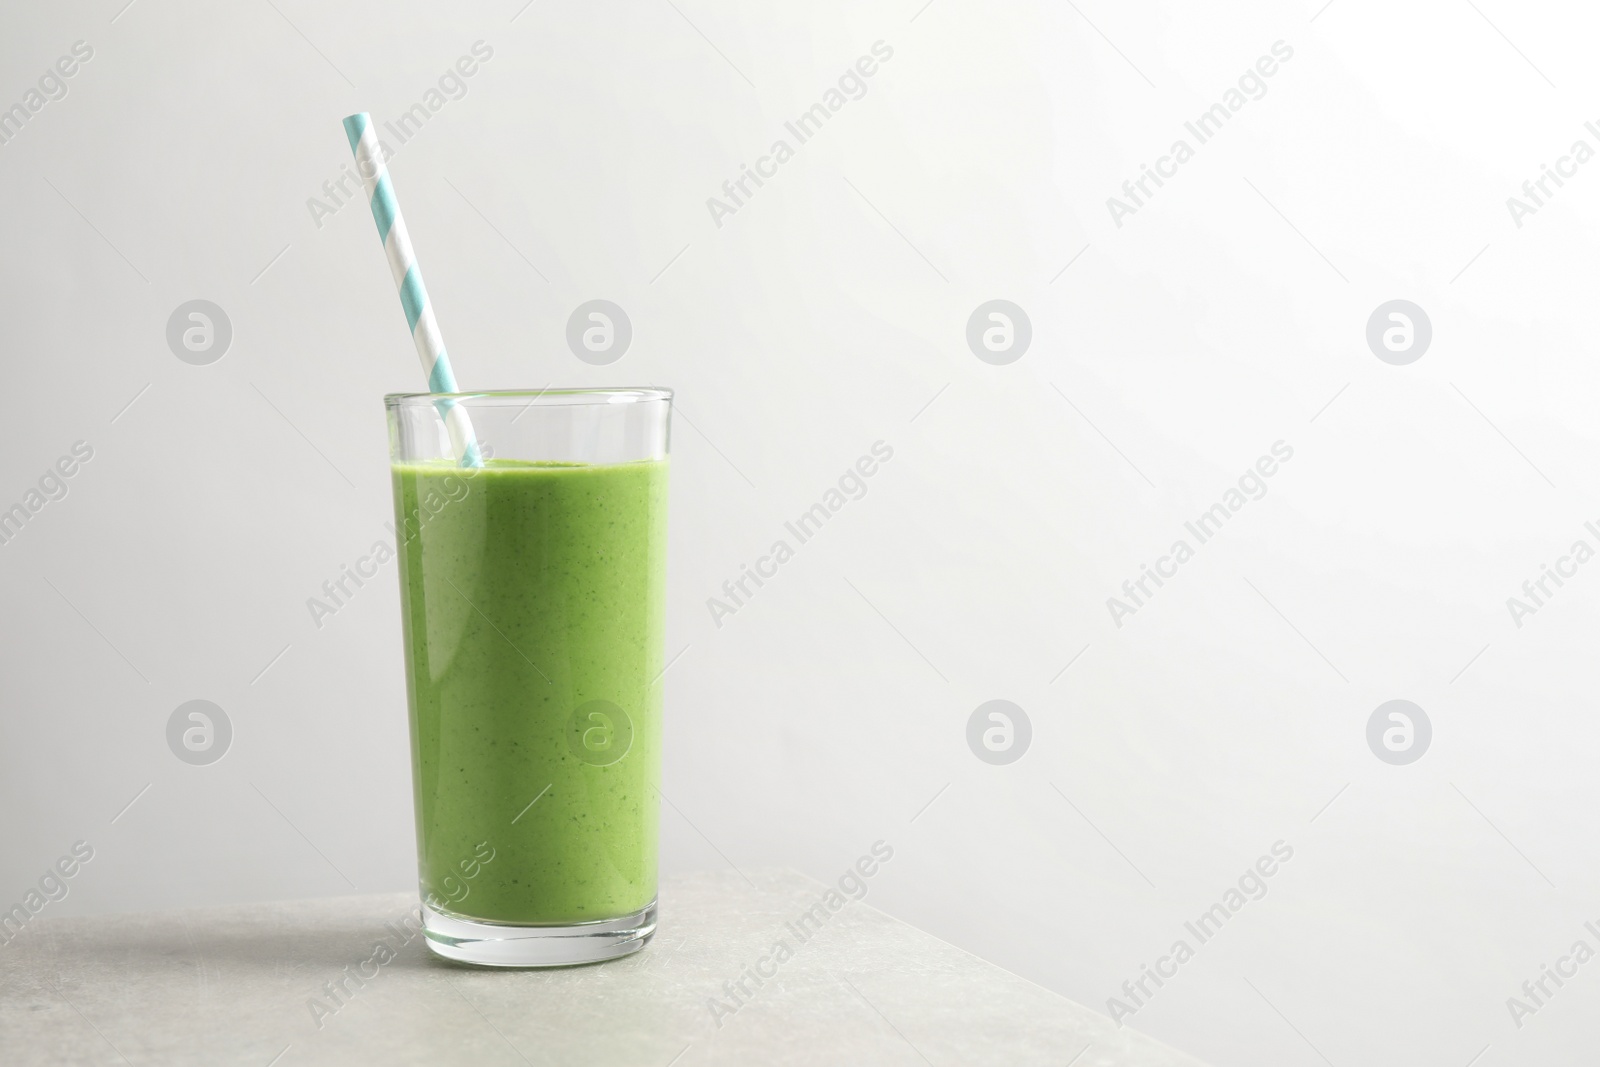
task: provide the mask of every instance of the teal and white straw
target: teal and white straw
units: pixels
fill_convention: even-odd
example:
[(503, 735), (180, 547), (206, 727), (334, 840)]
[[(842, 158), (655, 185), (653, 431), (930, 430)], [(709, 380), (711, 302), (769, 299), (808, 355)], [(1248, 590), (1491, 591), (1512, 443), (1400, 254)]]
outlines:
[[(342, 120), (370, 200), (370, 204), (431, 393), (454, 393), (458, 391), (452, 370), (377, 140), (377, 136), (368, 113), (358, 113)], [(453, 453), (462, 467), (482, 467), (482, 457), (466, 410), (453, 399), (443, 398), (435, 402), (448, 430)]]

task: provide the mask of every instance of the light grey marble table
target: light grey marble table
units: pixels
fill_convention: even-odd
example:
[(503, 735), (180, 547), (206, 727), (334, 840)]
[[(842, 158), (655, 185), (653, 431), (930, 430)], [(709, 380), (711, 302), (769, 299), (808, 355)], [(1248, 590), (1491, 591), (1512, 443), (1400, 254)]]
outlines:
[[(641, 953), (607, 964), (542, 971), (487, 971), (439, 962), (402, 924), (416, 900), (393, 894), (91, 918), (35, 919), (0, 953), (0, 1062), (8, 1066), (41, 1064), (296, 1067), (314, 1064), (626, 1065), (630, 1067), (706, 1067), (713, 1064), (1042, 1065), (1085, 1067), (1201, 1067), (1191, 1059), (859, 902), (846, 903), (802, 943), (789, 926), (821, 900), (827, 887), (790, 871), (751, 872), (700, 874), (671, 880), (663, 887), (661, 924), (655, 941)], [(781, 963), (770, 954), (781, 937), (793, 950)], [(771, 978), (745, 977), (756, 966)]]

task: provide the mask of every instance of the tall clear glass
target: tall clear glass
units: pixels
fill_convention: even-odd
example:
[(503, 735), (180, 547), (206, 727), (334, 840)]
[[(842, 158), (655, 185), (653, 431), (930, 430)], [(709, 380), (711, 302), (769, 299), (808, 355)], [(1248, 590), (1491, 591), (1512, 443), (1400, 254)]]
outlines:
[[(440, 956), (477, 965), (518, 967), (568, 965), (609, 959), (641, 949), (655, 931), (670, 390), (625, 388), (386, 396), (409, 702), (420, 888), (427, 943)], [(486, 461), (475, 469), (457, 465), (440, 411), (450, 402), (464, 407)]]

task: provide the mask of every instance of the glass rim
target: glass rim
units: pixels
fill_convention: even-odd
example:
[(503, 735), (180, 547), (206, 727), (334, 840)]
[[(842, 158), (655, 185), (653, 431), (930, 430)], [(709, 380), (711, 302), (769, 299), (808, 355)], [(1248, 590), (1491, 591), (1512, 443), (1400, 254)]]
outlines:
[(629, 404), (673, 400), (673, 389), (657, 386), (633, 387), (572, 387), (514, 390), (490, 390), (444, 393), (421, 392), (389, 393), (384, 396), (385, 406), (390, 408), (433, 404), (442, 399), (470, 402), (476, 400), (521, 402), (529, 406), (567, 406)]

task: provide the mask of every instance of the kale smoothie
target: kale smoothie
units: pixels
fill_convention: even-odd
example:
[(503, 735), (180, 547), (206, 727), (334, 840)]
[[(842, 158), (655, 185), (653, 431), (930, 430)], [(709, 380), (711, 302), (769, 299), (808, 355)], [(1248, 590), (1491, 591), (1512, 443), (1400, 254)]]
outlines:
[(644, 909), (656, 896), (667, 474), (666, 460), (590, 465), (493, 460), (475, 470), (440, 462), (396, 463), (392, 466), (406, 653), (421, 891), (433, 909), (451, 915), (490, 923), (563, 925), (618, 918)]

